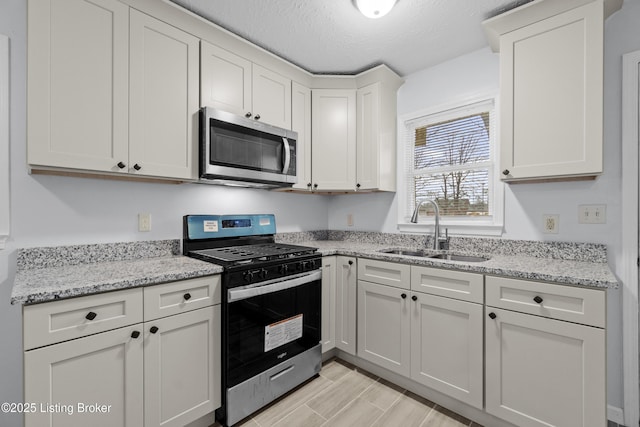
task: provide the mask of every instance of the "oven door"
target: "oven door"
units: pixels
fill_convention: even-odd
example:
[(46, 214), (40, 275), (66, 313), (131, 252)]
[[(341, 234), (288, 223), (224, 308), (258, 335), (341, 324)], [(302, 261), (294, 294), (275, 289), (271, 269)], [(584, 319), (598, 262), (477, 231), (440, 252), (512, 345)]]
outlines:
[(230, 388), (319, 344), (321, 337), (321, 270), (314, 271), (246, 287), (233, 288), (227, 291), (227, 336), (225, 349), (226, 365), (226, 387)]

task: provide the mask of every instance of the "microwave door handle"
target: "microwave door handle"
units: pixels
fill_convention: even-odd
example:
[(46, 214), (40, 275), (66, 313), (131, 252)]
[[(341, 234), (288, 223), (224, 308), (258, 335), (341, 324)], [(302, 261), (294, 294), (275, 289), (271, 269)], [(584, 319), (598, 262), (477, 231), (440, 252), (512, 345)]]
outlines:
[(287, 173), (289, 169), (291, 157), (290, 150), (290, 145), (288, 139), (285, 137), (283, 137), (283, 145), (285, 157), (283, 170), (282, 171), (283, 175)]

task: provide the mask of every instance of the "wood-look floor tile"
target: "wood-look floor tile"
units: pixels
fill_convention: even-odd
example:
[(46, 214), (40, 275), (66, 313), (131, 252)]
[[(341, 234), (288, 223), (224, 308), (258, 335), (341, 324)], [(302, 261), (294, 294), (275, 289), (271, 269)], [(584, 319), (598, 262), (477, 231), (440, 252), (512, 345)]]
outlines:
[(423, 422), (422, 427), (470, 427), (471, 421), (451, 411), (439, 406), (435, 406), (428, 416), (424, 423)]
[(429, 401), (411, 393), (407, 393), (402, 395), (383, 415), (374, 425), (376, 427), (399, 426), (406, 427), (419, 427), (427, 417), (435, 405)]
[(361, 398), (357, 398), (325, 423), (325, 427), (370, 427), (383, 412), (382, 410), (372, 404)]
[(274, 427), (320, 427), (326, 420), (307, 406), (306, 405), (302, 405), (274, 425)]
[(331, 381), (321, 376), (318, 376), (293, 392), (265, 408), (253, 416), (260, 426), (265, 427), (270, 427), (279, 421), (309, 400), (316, 396), (319, 392), (333, 384)]
[(401, 395), (404, 391), (404, 389), (383, 379), (379, 379), (376, 383), (373, 384), (360, 396), (365, 400), (375, 405), (384, 411), (388, 410)]
[(353, 367), (348, 365), (344, 362), (333, 359), (324, 365), (321, 370), (320, 375), (332, 381), (336, 381), (348, 374), (350, 372), (354, 370)]
[(358, 396), (374, 382), (375, 378), (356, 371), (351, 372), (318, 393), (314, 398), (307, 402), (308, 406), (325, 418), (329, 418), (348, 405), (354, 399)]

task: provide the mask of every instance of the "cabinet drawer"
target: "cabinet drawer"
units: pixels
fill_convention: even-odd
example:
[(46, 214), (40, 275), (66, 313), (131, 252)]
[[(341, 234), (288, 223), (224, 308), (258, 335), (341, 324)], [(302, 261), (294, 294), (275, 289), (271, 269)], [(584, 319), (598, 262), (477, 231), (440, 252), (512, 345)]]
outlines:
[(216, 275), (168, 283), (144, 288), (144, 320), (146, 321), (193, 310), (221, 303), (221, 295), (220, 276)]
[(411, 290), (426, 293), (472, 302), (483, 303), (483, 275), (479, 274), (439, 269), (427, 267), (411, 266)]
[(486, 305), (511, 310), (538, 315), (551, 318), (604, 328), (606, 320), (606, 292), (602, 290), (574, 287), (555, 284), (497, 277), (486, 276)]
[(137, 288), (45, 303), (25, 306), (23, 312), (24, 349), (26, 350), (97, 333), (141, 322), (143, 318), (143, 292), (141, 288)]
[(410, 266), (403, 264), (360, 258), (358, 261), (358, 280), (362, 280), (375, 283), (407, 289), (410, 289)]

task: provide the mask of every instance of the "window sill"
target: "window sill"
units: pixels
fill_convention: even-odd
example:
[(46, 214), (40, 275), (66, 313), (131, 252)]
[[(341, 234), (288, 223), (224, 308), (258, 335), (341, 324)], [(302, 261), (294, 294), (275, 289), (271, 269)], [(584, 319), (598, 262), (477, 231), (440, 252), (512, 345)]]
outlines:
[[(502, 236), (503, 230), (503, 224), (496, 224), (492, 222), (482, 222), (482, 223), (467, 221), (441, 220), (440, 225), (442, 233), (447, 229), (450, 235), (479, 236), (494, 236), (498, 237)], [(398, 223), (398, 229), (400, 232), (415, 233), (433, 233), (434, 224), (432, 220), (429, 222), (420, 222), (416, 224), (412, 223)]]

